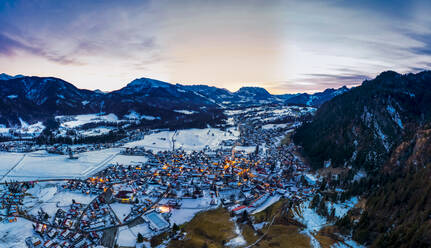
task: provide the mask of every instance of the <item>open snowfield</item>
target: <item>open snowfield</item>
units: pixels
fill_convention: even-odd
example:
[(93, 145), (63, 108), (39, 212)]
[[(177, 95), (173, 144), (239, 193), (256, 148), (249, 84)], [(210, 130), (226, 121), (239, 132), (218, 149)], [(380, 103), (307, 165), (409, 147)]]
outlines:
[(236, 151), (243, 151), (247, 153), (250, 153), (255, 151), (256, 150), (256, 146), (235, 146), (233, 149)]
[[(211, 205), (211, 197), (208, 192), (204, 191), (204, 195), (202, 198), (192, 199), (182, 199), (181, 201), (182, 205), (180, 209), (171, 209), (172, 216), (170, 218), (170, 222), (179, 225), (183, 224), (191, 220), (197, 213), (202, 211), (206, 211), (213, 208), (217, 208), (219, 205)], [(169, 199), (164, 199), (159, 203), (162, 205), (167, 203)]]
[(117, 244), (121, 247), (134, 247), (136, 243), (137, 234), (132, 233), (128, 226), (123, 226), (118, 229)]
[(123, 155), (122, 155), (120, 154), (116, 156), (110, 161), (110, 164), (118, 164), (116, 163), (123, 165), (132, 165), (146, 162), (147, 160), (148, 162), (148, 158), (144, 156)]
[(33, 230), (32, 225), (33, 223), (27, 220), (18, 217), (17, 222), (9, 223), (3, 221), (0, 225), (0, 243), (2, 248), (24, 248), (28, 246), (25, 243), (25, 238), (33, 235)]
[(154, 233), (149, 227), (147, 223), (142, 223), (144, 224), (141, 224), (134, 226), (130, 228), (129, 228), (133, 234), (136, 234), (141, 233), (144, 237), (151, 238), (152, 235), (154, 235)]
[(3, 125), (0, 125), (0, 134), (8, 136), (9, 132), (13, 130), (13, 131), (18, 132), (25, 135), (29, 135), (36, 136), (40, 134), (43, 130), (46, 127), (41, 123), (43, 122), (38, 122), (30, 125), (20, 119), (21, 125), (18, 127), (14, 126), (16, 127), (5, 128), (7, 127)]
[[(39, 151), (25, 154), (25, 157), (20, 161), (23, 155), (24, 154), (10, 153), (0, 153), (0, 161), (6, 161), (0, 164), (0, 178), (3, 178), (2, 181), (19, 180), (56, 179), (54, 178), (85, 178), (110, 165), (112, 161), (120, 161), (137, 160), (137, 158), (124, 158), (125, 156), (120, 156), (118, 160), (114, 160), (121, 149), (116, 148), (80, 153), (78, 159), (68, 159), (68, 156), (64, 155), (50, 154), (45, 151)], [(14, 169), (8, 173), (8, 170), (12, 168)], [(7, 172), (8, 174), (4, 177)]]
[(262, 126), (262, 129), (274, 129), (281, 128), (285, 128), (290, 124), (284, 123), (286, 124), (267, 124)]
[(20, 153), (14, 153), (4, 152), (0, 152), (0, 176), (1, 174), (0, 178), (7, 173), (11, 169), (22, 159), (23, 159), (24, 154)]
[(116, 122), (118, 121), (118, 117), (114, 114), (103, 115), (95, 114), (83, 114), (85, 115), (65, 116), (58, 116), (55, 118), (61, 122), (61, 127), (72, 128), (80, 126), (88, 123), (101, 122)]
[[(308, 114), (313, 114), (317, 108), (309, 107), (287, 106), (280, 109), (279, 107), (266, 107), (262, 106), (260, 107), (253, 107), (242, 110), (226, 110), (225, 113), (229, 118), (233, 116), (241, 113), (245, 113), (245, 116), (249, 118), (249, 120), (259, 120), (265, 123), (270, 123), (288, 117), (297, 117)], [(277, 128), (277, 126), (269, 126), (265, 128)]]
[(144, 139), (132, 142), (126, 143), (124, 147), (142, 147), (156, 151), (160, 151), (171, 150), (173, 145), (171, 139), (175, 139), (175, 148), (181, 148), (187, 151), (200, 150), (208, 146), (211, 148), (217, 148), (223, 140), (232, 139), (237, 139), (239, 132), (229, 128), (230, 132), (214, 128), (206, 128), (204, 129), (189, 129), (176, 131), (163, 131), (145, 136)]
[(111, 206), (111, 207), (114, 212), (120, 220), (121, 221), (123, 221), (126, 216), (131, 212), (131, 209), (132, 205), (128, 204), (117, 203), (113, 203), (109, 205)]
[(37, 184), (32, 188), (27, 191), (30, 195), (25, 197), (24, 201), (26, 208), (30, 214), (37, 215), (37, 213), (41, 208), (51, 216), (55, 215), (57, 209), (68, 206), (72, 203), (72, 199), (79, 203), (86, 204), (90, 203), (92, 199), (96, 197), (96, 195), (89, 195), (72, 192), (61, 189), (60, 191), (56, 184), (55, 184), (45, 182)]

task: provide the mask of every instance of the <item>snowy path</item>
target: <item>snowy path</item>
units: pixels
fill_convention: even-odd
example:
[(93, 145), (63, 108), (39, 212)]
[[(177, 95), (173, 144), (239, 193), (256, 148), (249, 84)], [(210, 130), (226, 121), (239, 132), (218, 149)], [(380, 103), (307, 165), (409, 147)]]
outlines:
[(107, 158), (94, 167), (90, 167), (84, 171), (82, 173), (83, 176), (90, 176), (96, 172), (100, 169), (102, 168), (108, 163), (114, 159), (119, 153), (118, 153), (110, 155), (108, 158)]
[(26, 156), (26, 154), (24, 154), (18, 162), (13, 166), (4, 174), (0, 180), (0, 182), (4, 180), (4, 178), (6, 178), (8, 174), (12, 171), (23, 161)]
[(273, 218), (269, 224), (268, 228), (267, 229), (263, 235), (252, 244), (250, 245), (245, 247), (245, 248), (249, 248), (254, 246), (256, 245), (266, 236), (274, 222), (276, 218), (277, 217), (281, 214), (281, 210), (280, 209), (279, 213), (276, 214)]

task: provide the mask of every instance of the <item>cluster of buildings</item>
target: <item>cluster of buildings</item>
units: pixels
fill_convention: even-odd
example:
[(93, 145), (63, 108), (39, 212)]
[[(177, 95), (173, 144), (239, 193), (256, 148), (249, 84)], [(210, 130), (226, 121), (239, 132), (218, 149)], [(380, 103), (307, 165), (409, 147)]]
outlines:
[[(311, 196), (315, 190), (313, 183), (307, 183), (306, 175), (309, 169), (296, 155), (296, 147), (292, 144), (282, 145), (280, 141), (292, 126), (282, 125), (267, 128), (265, 119), (250, 119), (248, 112), (239, 112), (233, 117), (240, 132), (239, 140), (224, 140), (217, 149), (206, 148), (198, 151), (188, 152), (178, 149), (167, 151), (153, 152), (140, 147), (123, 149), (122, 155), (145, 156), (148, 160), (142, 163), (112, 165), (84, 180), (65, 180), (59, 184), (58, 190), (93, 196), (91, 203), (83, 204), (73, 201), (69, 206), (59, 206), (54, 216), (50, 216), (41, 209), (37, 215), (29, 215), (24, 211), (19, 212), (25, 190), (31, 186), (21, 183), (10, 184), (0, 197), (0, 211), (7, 218), (25, 217), (34, 222), (34, 235), (25, 239), (28, 247), (94, 247), (101, 245), (109, 247), (114, 245), (114, 240), (108, 237), (116, 235), (114, 230), (137, 223), (147, 223), (148, 227), (155, 235), (172, 227), (171, 213), (172, 209), (182, 210), (182, 202), (204, 199), (213, 207), (222, 206), (237, 214), (246, 211), (253, 212), (282, 197), (288, 197), (296, 201), (301, 201)], [(74, 147), (74, 152), (110, 148), (115, 144)], [(65, 154), (69, 146), (60, 145), (45, 148), (50, 152)], [(139, 138), (139, 131), (133, 135)]]
[(85, 211), (89, 207), (73, 200), (71, 204), (65, 208), (58, 208), (54, 216), (50, 216), (41, 209), (37, 212), (37, 215), (28, 215), (24, 212), (21, 216), (30, 220), (35, 223), (33, 225), (34, 235), (26, 239), (26, 243), (28, 247), (75, 247), (79, 248), (96, 247), (100, 242), (102, 236), (102, 232), (93, 231), (85, 232), (78, 228)]
[(32, 183), (18, 184), (4, 183), (6, 184), (0, 185), (0, 220), (6, 222), (13, 222), (17, 221), (17, 216), (19, 215), (20, 207), (23, 201), (25, 192), (34, 185)]
[(71, 231), (70, 229), (60, 229), (53, 227), (49, 227), (45, 224), (36, 224), (34, 230), (37, 235), (30, 237), (26, 238), (26, 243), (28, 247), (46, 247), (65, 248), (72, 247), (83, 248), (96, 247), (99, 242), (101, 233), (93, 232), (83, 234), (83, 233)]

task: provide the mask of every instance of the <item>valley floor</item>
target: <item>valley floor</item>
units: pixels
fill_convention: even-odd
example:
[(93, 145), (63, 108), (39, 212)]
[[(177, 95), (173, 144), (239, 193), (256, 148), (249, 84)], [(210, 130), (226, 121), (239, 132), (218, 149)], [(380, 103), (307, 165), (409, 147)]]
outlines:
[[(0, 186), (1, 194), (0, 217), (0, 247), (51, 247), (55, 245), (81, 247), (174, 247), (361, 247), (348, 237), (340, 235), (332, 219), (319, 215), (315, 207), (310, 207), (320, 180), (297, 155), (296, 147), (287, 140), (281, 141), (286, 133), (292, 132), (299, 123), (292, 121), (281, 124), (271, 123), (271, 114), (261, 109), (248, 109), (229, 113), (229, 121), (234, 125), (221, 129), (212, 128), (180, 130), (176, 131), (156, 130), (139, 140), (127, 142), (125, 146), (78, 153), (78, 159), (71, 159), (67, 156), (38, 151), (27, 153), (0, 152)], [(343, 202), (328, 203), (327, 208), (333, 209), (336, 217), (341, 218), (359, 202), (356, 197)], [(261, 116), (260, 121), (256, 121), (256, 112)], [(272, 109), (275, 114), (281, 111)]]

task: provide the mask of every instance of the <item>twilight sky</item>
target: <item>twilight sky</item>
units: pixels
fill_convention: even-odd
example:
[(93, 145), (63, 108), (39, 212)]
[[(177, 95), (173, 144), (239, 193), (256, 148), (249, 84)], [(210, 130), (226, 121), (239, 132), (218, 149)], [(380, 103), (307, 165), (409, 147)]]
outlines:
[(206, 84), (236, 90), (242, 86), (261, 86), (273, 93), (311, 92), (344, 85), (353, 86), (385, 70), (394, 70), (401, 73), (414, 72), (431, 67), (431, 1), (383, 0), (369, 0), (355, 1), (347, 0), (317, 1), (293, 0), (289, 1), (263, 0), (230, 0), (202, 1), (175, 0), (98, 1), (29, 0), (15, 1), (0, 0), (0, 73), (59, 77), (81, 88), (109, 90), (119, 89), (135, 78), (149, 77), (174, 83), (191, 84)]

